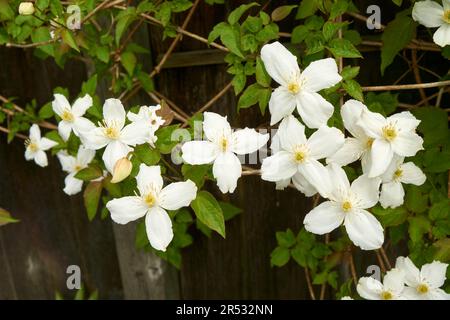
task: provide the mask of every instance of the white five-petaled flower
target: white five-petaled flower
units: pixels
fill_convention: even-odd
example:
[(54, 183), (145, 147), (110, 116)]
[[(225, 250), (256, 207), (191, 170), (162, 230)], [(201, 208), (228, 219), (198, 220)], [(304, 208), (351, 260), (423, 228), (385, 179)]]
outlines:
[(64, 95), (58, 94), (54, 94), (54, 99), (52, 102), (52, 107), (54, 111), (61, 119), (58, 125), (58, 131), (63, 140), (67, 141), (72, 130), (77, 137), (87, 132), (94, 127), (93, 123), (89, 120), (83, 117), (87, 109), (92, 106), (92, 98), (87, 94), (83, 97), (76, 100), (72, 107)]
[(155, 106), (141, 106), (137, 114), (130, 112), (129, 111), (127, 115), (128, 119), (132, 122), (143, 122), (145, 128), (148, 136), (148, 142), (153, 148), (157, 138), (155, 135), (156, 130), (165, 123), (164, 119), (156, 114), (156, 111), (161, 109), (160, 105)]
[(186, 142), (182, 147), (182, 157), (185, 162), (192, 165), (208, 164), (213, 163), (213, 174), (218, 186), (222, 193), (233, 192), (237, 186), (237, 182), (242, 172), (241, 164), (239, 159), (236, 154), (243, 155), (252, 153), (256, 151), (266, 144), (269, 138), (269, 134), (261, 134), (250, 128), (246, 128), (233, 132), (227, 120), (227, 118), (211, 112), (204, 112), (203, 128), (207, 141), (194, 141)]
[[(324, 179), (324, 175), (327, 175), (327, 170), (318, 160), (328, 157), (341, 147), (344, 142), (344, 136), (342, 132), (336, 128), (331, 128), (326, 126), (322, 126), (307, 139), (305, 135), (305, 127), (293, 116), (289, 114), (280, 124), (277, 134), (280, 145), (280, 150), (271, 156), (264, 159), (261, 167), (262, 179), (268, 181), (277, 182), (293, 178), (294, 183), (298, 185), (299, 190), (306, 193), (315, 191), (310, 187), (313, 186), (324, 197), (330, 188), (328, 180)], [(308, 183), (301, 187), (302, 180), (306, 180)]]
[(136, 177), (138, 192), (135, 196), (130, 196), (114, 199), (108, 202), (106, 206), (111, 213), (111, 217), (116, 223), (123, 224), (133, 221), (145, 216), (145, 223), (147, 235), (152, 247), (158, 250), (165, 251), (173, 237), (172, 222), (166, 210), (177, 210), (182, 207), (188, 206), (196, 197), (197, 189), (196, 185), (190, 180), (180, 182), (172, 183), (163, 188), (163, 180), (159, 166), (147, 166), (141, 163), (138, 175)]
[(327, 158), (327, 163), (334, 162), (341, 166), (347, 165), (361, 159), (361, 165), (364, 173), (367, 173), (368, 168), (370, 168), (370, 151), (374, 139), (368, 136), (362, 128), (357, 123), (359, 120), (363, 111), (368, 110), (366, 106), (357, 100), (348, 100), (341, 108), (341, 114), (345, 128), (353, 137), (346, 138), (343, 146), (334, 154)]
[(415, 2), (412, 14), (413, 19), (428, 28), (438, 28), (433, 37), (433, 41), (440, 46), (443, 47), (450, 44), (450, 0), (442, 0), (443, 4), (441, 7), (437, 2), (426, 0), (428, 1), (421, 1)]
[(70, 155), (66, 152), (58, 152), (57, 155), (62, 167), (68, 174), (65, 179), (65, 186), (63, 190), (66, 194), (71, 195), (77, 194), (81, 191), (83, 182), (82, 180), (75, 178), (75, 175), (81, 170), (87, 167), (94, 157), (95, 155), (95, 150), (86, 149), (82, 144), (78, 150), (76, 157)]
[(371, 145), (371, 153), (370, 168), (368, 173), (369, 177), (374, 177), (382, 175), (387, 169), (392, 160), (394, 155), (405, 157), (413, 156), (422, 148), (423, 140), (415, 131), (421, 120), (416, 119), (411, 113), (407, 111), (395, 114), (386, 118), (379, 114), (364, 109), (357, 123), (373, 141)]
[(297, 58), (278, 42), (264, 45), (261, 51), (261, 56), (268, 74), (281, 86), (273, 91), (269, 103), (269, 108), (271, 115), (271, 125), (279, 122), (282, 118), (291, 114), (296, 107), (304, 123), (311, 128), (317, 128), (326, 124), (328, 120), (332, 115), (334, 110), (333, 106), (318, 93), (322, 89), (329, 88), (340, 82), (342, 78), (338, 73), (337, 65), (334, 59), (330, 58), (318, 60), (313, 62), (301, 72), (297, 62)]
[(402, 183), (407, 184), (421, 185), (426, 181), (426, 177), (421, 170), (412, 162), (404, 163), (404, 158), (402, 157), (394, 156), (394, 157), (385, 173), (381, 176), (382, 180), (382, 185), (380, 199), (380, 204), (385, 208), (389, 207), (394, 208), (403, 204), (405, 194)]
[(372, 277), (364, 277), (360, 278), (357, 287), (357, 291), (360, 296), (365, 299), (370, 300), (403, 300), (406, 298), (403, 296), (404, 288), (404, 271), (394, 268), (387, 272), (383, 279), (383, 283), (377, 280)]
[(102, 157), (106, 168), (112, 174), (116, 161), (126, 156), (129, 152), (133, 150), (130, 146), (145, 143), (147, 140), (146, 130), (142, 122), (134, 122), (125, 126), (126, 115), (124, 108), (120, 100), (111, 98), (106, 100), (103, 107), (103, 122), (99, 124), (99, 127), (95, 127), (85, 135), (85, 144), (87, 148), (97, 150), (106, 147)]
[(450, 295), (440, 288), (444, 283), (446, 279), (446, 271), (448, 266), (449, 265), (438, 261), (434, 261), (431, 263), (423, 265), (420, 271), (408, 257), (398, 257), (396, 261), (396, 267), (404, 272), (406, 286), (404, 290), (404, 294), (405, 298), (413, 300), (419, 299), (420, 300), (450, 300)]
[(48, 160), (45, 151), (50, 149), (58, 144), (58, 143), (45, 137), (41, 137), (41, 133), (38, 124), (33, 124), (30, 129), (29, 134), (29, 139), (25, 143), (26, 147), (25, 156), (26, 160), (34, 160), (36, 164), (42, 167), (46, 167), (48, 164)]
[(330, 232), (338, 227), (343, 223), (350, 239), (354, 244), (360, 247), (364, 250), (371, 250), (380, 248), (384, 241), (383, 228), (377, 219), (369, 212), (366, 209), (373, 207), (378, 201), (379, 197), (379, 192), (380, 178), (368, 178), (366, 174), (359, 177), (350, 184), (348, 179), (344, 170), (336, 164), (332, 163), (327, 166), (328, 172), (328, 177), (322, 176), (324, 180), (329, 179), (330, 190), (327, 197), (329, 200), (322, 203), (309, 212), (305, 217), (304, 221), (305, 229), (316, 234), (325, 234)]

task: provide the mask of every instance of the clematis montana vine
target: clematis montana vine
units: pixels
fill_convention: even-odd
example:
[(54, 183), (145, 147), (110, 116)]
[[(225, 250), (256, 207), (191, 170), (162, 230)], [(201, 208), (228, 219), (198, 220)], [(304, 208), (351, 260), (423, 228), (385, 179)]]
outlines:
[(403, 157), (414, 156), (419, 150), (423, 150), (423, 140), (415, 131), (421, 120), (416, 119), (411, 113), (407, 111), (395, 114), (387, 118), (383, 117), (381, 114), (372, 112), (364, 109), (357, 123), (373, 141), (371, 145), (371, 153), (370, 168), (368, 174), (370, 178), (382, 175), (387, 169), (395, 155)]
[(341, 115), (345, 129), (353, 136), (346, 138), (343, 146), (334, 154), (327, 158), (327, 163), (334, 162), (341, 166), (347, 165), (361, 159), (361, 164), (363, 173), (366, 173), (370, 167), (371, 156), (370, 155), (371, 147), (373, 142), (373, 138), (369, 137), (361, 127), (356, 124), (360, 119), (362, 112), (368, 110), (366, 106), (360, 102), (352, 99), (346, 102), (341, 108)]
[(95, 150), (86, 149), (82, 144), (78, 150), (76, 157), (70, 155), (66, 152), (58, 152), (57, 156), (61, 164), (62, 168), (65, 172), (69, 173), (65, 179), (65, 186), (63, 190), (66, 194), (71, 195), (77, 194), (81, 191), (83, 182), (82, 180), (75, 178), (75, 175), (81, 170), (87, 167), (92, 160), (95, 156)]
[(297, 62), (297, 58), (278, 42), (274, 42), (263, 46), (261, 50), (261, 58), (268, 73), (280, 86), (273, 91), (269, 103), (269, 108), (271, 115), (271, 125), (278, 123), (283, 118), (291, 114), (296, 107), (298, 112), (306, 126), (313, 128), (318, 128), (323, 125), (325, 125), (334, 112), (334, 106), (326, 100), (317, 92), (323, 89), (332, 87), (341, 81), (342, 77), (338, 73), (337, 65), (334, 59), (330, 58), (318, 60), (313, 62), (301, 72)]
[(45, 137), (41, 137), (41, 133), (38, 124), (33, 124), (30, 129), (29, 134), (29, 139), (25, 143), (26, 146), (25, 157), (27, 161), (34, 160), (36, 164), (42, 167), (46, 167), (48, 164), (48, 160), (45, 151), (50, 149), (58, 144), (58, 143)]
[(405, 300), (405, 297), (403, 296), (404, 288), (404, 271), (394, 268), (387, 272), (383, 279), (383, 283), (371, 277), (364, 277), (360, 278), (357, 287), (357, 291), (360, 296), (365, 299), (370, 300)]
[(92, 106), (92, 98), (87, 94), (83, 97), (76, 100), (72, 107), (64, 95), (58, 94), (54, 94), (54, 99), (52, 102), (52, 106), (53, 110), (61, 119), (58, 125), (58, 132), (65, 142), (68, 140), (71, 132), (73, 131), (76, 136), (80, 136), (81, 134), (90, 130), (94, 127), (93, 123), (89, 120), (83, 117), (87, 109)]
[(145, 143), (148, 139), (145, 124), (142, 122), (134, 122), (125, 126), (126, 116), (125, 110), (120, 100), (111, 98), (106, 100), (103, 106), (103, 122), (99, 124), (99, 127), (95, 127), (85, 134), (85, 144), (88, 149), (98, 150), (106, 147), (102, 157), (106, 168), (112, 174), (116, 161), (124, 157), (133, 150), (132, 146)]
[(438, 28), (433, 36), (433, 40), (438, 46), (444, 47), (450, 44), (450, 0), (442, 0), (442, 5), (440, 5), (436, 2), (427, 0), (428, 1), (419, 1), (414, 3), (412, 14), (413, 19), (428, 28)]
[(148, 136), (148, 142), (152, 147), (156, 146), (154, 144), (157, 140), (155, 133), (165, 122), (162, 118), (155, 113), (162, 108), (159, 104), (155, 106), (141, 106), (137, 114), (128, 111), (127, 117), (131, 122), (142, 123), (145, 129)]
[(449, 265), (438, 261), (434, 261), (431, 263), (423, 265), (420, 271), (408, 257), (398, 257), (396, 261), (396, 267), (404, 272), (406, 286), (404, 290), (404, 295), (407, 299), (416, 300), (450, 300), (450, 294), (448, 294), (442, 289), (439, 288), (443, 286), (446, 279), (446, 271), (448, 266)]
[[(322, 126), (307, 139), (305, 135), (305, 127), (293, 116), (289, 114), (281, 123), (277, 132), (277, 135), (280, 142), (280, 150), (271, 156), (264, 159), (261, 167), (262, 179), (267, 181), (278, 182), (287, 179), (293, 178), (294, 183), (298, 184), (300, 190), (304, 189), (309, 192), (314, 192), (311, 188), (312, 185), (325, 198), (330, 187), (328, 181), (324, 177), (327, 173), (325, 168), (318, 160), (328, 157), (341, 147), (344, 142), (344, 136), (342, 132), (336, 128), (331, 128), (326, 126)], [(305, 180), (310, 184), (306, 187), (300, 186), (302, 180)]]
[(196, 197), (197, 189), (196, 185), (190, 180), (172, 183), (163, 188), (163, 180), (159, 166), (148, 166), (141, 164), (139, 169), (139, 173), (136, 177), (138, 192), (135, 196), (129, 196), (111, 200), (105, 205), (111, 214), (111, 217), (116, 223), (123, 224), (136, 220), (145, 216), (145, 223), (147, 236), (152, 247), (158, 250), (165, 251), (173, 237), (172, 222), (166, 210), (176, 210), (189, 205)]
[[(338, 227), (343, 223), (350, 239), (354, 244), (360, 247), (364, 250), (372, 250), (380, 248), (384, 241), (383, 228), (377, 219), (369, 212), (366, 209), (373, 207), (378, 201), (379, 197), (379, 192), (380, 178), (368, 178), (366, 174), (359, 177), (350, 184), (344, 170), (336, 164), (332, 163), (328, 166), (328, 178), (330, 182), (331, 189), (328, 193), (328, 200), (322, 203), (313, 209), (305, 216), (304, 221), (305, 229), (313, 233), (322, 235), (330, 232)], [(326, 176), (322, 176), (322, 179), (327, 180)]]
[(405, 192), (401, 183), (408, 184), (421, 185), (426, 181), (426, 177), (421, 170), (414, 163), (410, 162), (404, 163), (404, 157), (394, 157), (385, 173), (381, 176), (382, 180), (382, 185), (380, 199), (380, 204), (385, 208), (389, 207), (394, 208), (403, 204)]
[(217, 180), (217, 184), (222, 193), (233, 193), (237, 185), (237, 182), (242, 172), (241, 164), (239, 159), (236, 154), (241, 155), (250, 154), (256, 151), (266, 144), (269, 138), (269, 134), (260, 134), (253, 129), (247, 128), (233, 132), (227, 120), (227, 118), (211, 112), (204, 112), (203, 129), (207, 140), (203, 141), (190, 141), (185, 143), (182, 147), (182, 157), (185, 162), (192, 165), (208, 164), (213, 163), (213, 176)]

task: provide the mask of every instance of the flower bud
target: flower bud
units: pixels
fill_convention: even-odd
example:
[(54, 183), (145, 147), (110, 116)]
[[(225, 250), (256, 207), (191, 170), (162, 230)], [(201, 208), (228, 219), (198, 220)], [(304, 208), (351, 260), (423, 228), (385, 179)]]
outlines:
[(130, 174), (132, 170), (132, 164), (130, 160), (126, 157), (125, 157), (116, 161), (113, 171), (113, 176), (111, 180), (111, 183), (117, 183), (122, 181), (127, 178)]
[(34, 6), (32, 2), (21, 2), (19, 6), (19, 14), (22, 15), (32, 15), (35, 11), (35, 10)]

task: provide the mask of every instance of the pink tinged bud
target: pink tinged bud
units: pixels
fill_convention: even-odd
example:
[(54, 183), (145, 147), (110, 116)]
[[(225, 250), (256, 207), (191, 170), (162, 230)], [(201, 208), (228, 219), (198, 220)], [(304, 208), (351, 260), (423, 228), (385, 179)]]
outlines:
[(21, 2), (19, 6), (19, 14), (22, 15), (32, 15), (35, 11), (35, 10), (34, 6), (32, 2)]
[(117, 183), (122, 181), (127, 178), (130, 174), (132, 170), (132, 164), (130, 160), (126, 157), (120, 159), (115, 163), (113, 171), (113, 176), (111, 180), (111, 183)]

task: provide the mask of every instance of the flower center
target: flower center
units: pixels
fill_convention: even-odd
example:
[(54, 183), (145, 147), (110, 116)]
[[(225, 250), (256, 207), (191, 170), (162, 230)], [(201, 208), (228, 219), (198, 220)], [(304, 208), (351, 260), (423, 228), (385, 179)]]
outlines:
[(31, 152), (37, 152), (38, 150), (38, 145), (34, 142), (29, 142), (28, 147)]
[(82, 168), (82, 166), (80, 165), (75, 165), (74, 170), (76, 172), (80, 171)]
[(224, 137), (222, 137), (219, 142), (219, 146), (222, 152), (226, 152), (228, 147), (228, 139)]
[(444, 12), (443, 19), (446, 23), (450, 24), (450, 10), (447, 10)]
[(404, 171), (399, 168), (394, 172), (393, 179), (396, 180), (402, 177), (403, 173), (403, 172)]
[(387, 291), (382, 291), (380, 295), (382, 300), (392, 300), (393, 298), (393, 296), (391, 292)]
[(371, 148), (374, 141), (374, 139), (372, 138), (368, 138), (368, 141), (367, 139), (366, 145), (367, 149), (370, 149)]
[(306, 159), (308, 155), (308, 150), (306, 146), (305, 145), (295, 146), (293, 153), (295, 163), (303, 163)]
[(397, 132), (395, 128), (391, 125), (390, 125), (383, 127), (382, 131), (383, 135), (384, 138), (389, 141), (393, 141), (396, 137), (397, 136)]
[(156, 198), (155, 197), (152, 193), (148, 193), (148, 194), (144, 196), (144, 201), (148, 207), (150, 207), (154, 206), (155, 202), (156, 202)]
[(64, 111), (61, 116), (61, 118), (65, 121), (69, 122), (73, 122), (74, 121), (74, 117), (73, 114), (69, 111), (68, 110), (64, 110)]
[(425, 284), (419, 284), (416, 289), (419, 294), (424, 294), (428, 293), (429, 289), (427, 285)]
[(300, 85), (298, 83), (292, 82), (294, 83), (289, 83), (288, 86), (288, 91), (292, 93), (293, 94), (297, 94), (300, 90)]
[(344, 212), (348, 212), (352, 209), (352, 205), (350, 201), (346, 200), (348, 201), (344, 201), (342, 204), (342, 208)]

